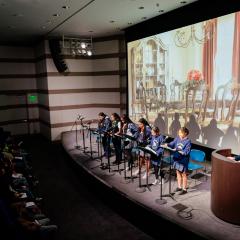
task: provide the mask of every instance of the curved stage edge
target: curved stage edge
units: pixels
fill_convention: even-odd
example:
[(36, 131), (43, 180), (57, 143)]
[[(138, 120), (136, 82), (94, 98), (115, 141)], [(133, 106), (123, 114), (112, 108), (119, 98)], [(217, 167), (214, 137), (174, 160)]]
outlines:
[[(138, 187), (138, 179), (134, 179), (134, 183), (125, 184), (121, 183), (124, 178), (124, 173), (117, 172), (117, 166), (112, 166), (112, 171), (115, 171), (114, 175), (108, 174), (108, 170), (103, 170), (99, 168), (100, 162), (96, 158), (98, 153), (94, 153), (92, 160), (89, 153), (84, 153), (82, 149), (76, 149), (76, 135), (75, 131), (62, 132), (61, 142), (65, 151), (69, 156), (75, 166), (82, 172), (86, 178), (86, 184), (92, 180), (94, 188), (97, 187), (99, 195), (107, 200), (107, 204), (111, 205), (122, 215), (128, 220), (149, 234), (156, 238), (169, 235), (169, 238), (177, 235), (182, 236), (186, 239), (223, 239), (234, 240), (239, 239), (240, 231), (240, 227), (223, 221), (219, 219), (211, 212), (210, 205), (211, 200), (210, 198), (211, 176), (201, 178), (200, 180), (190, 180), (189, 188), (187, 194), (182, 196), (175, 194), (175, 200), (168, 197), (164, 197), (167, 203), (159, 206), (155, 201), (160, 195), (160, 186), (152, 186), (143, 193), (138, 193), (134, 190)], [(93, 150), (97, 152), (97, 145), (95, 136), (92, 136)], [(169, 183), (163, 184), (163, 193), (167, 195)], [(86, 133), (86, 143), (87, 151), (89, 151), (89, 137)], [(175, 189), (177, 185), (175, 179), (172, 180), (172, 189)], [(82, 146), (81, 135), (78, 131), (79, 145)], [(178, 210), (182, 207), (187, 208), (178, 214)], [(191, 212), (192, 217), (189, 220), (187, 212)], [(123, 164), (121, 164), (119, 169), (123, 169)], [(115, 160), (112, 156), (111, 162)], [(151, 176), (150, 182), (154, 179)]]

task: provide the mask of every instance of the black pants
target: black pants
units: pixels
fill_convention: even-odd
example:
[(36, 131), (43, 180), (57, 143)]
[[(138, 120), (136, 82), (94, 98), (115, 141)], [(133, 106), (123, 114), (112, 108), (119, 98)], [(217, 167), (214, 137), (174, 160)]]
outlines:
[(106, 135), (105, 134), (102, 138), (102, 143), (104, 151), (104, 156), (106, 157), (110, 157), (111, 153), (110, 144), (110, 137)]
[(134, 160), (133, 162), (132, 149), (125, 149), (125, 154), (128, 164), (129, 169), (133, 164)]
[(156, 165), (153, 165), (155, 178), (158, 179), (159, 179), (159, 170), (160, 166)]
[(116, 162), (121, 162), (122, 158), (122, 154), (121, 143), (121, 139), (117, 137), (113, 137), (112, 140), (113, 145), (115, 150)]

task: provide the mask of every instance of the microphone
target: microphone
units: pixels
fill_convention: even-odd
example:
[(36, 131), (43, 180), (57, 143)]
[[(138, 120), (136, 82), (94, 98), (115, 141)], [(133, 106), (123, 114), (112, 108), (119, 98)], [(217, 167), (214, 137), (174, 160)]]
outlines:
[(81, 116), (79, 113), (77, 116), (77, 120), (80, 120)]
[(86, 118), (82, 116), (81, 118), (80, 116), (80, 120), (82, 120)]
[(166, 141), (169, 137), (170, 136), (166, 136), (163, 141), (164, 144)]

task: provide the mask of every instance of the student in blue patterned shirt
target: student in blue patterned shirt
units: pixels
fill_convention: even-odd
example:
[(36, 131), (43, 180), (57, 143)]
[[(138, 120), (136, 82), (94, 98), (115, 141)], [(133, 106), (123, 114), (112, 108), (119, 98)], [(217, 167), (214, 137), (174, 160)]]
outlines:
[[(138, 133), (138, 128), (136, 124), (132, 122), (132, 120), (125, 114), (123, 114), (121, 118), (122, 124), (122, 130), (123, 134), (125, 134), (134, 138), (135, 139), (137, 139)], [(131, 170), (132, 166), (133, 166), (133, 162), (132, 149), (135, 147), (136, 143), (135, 141), (132, 141), (128, 139), (127, 138), (124, 142), (125, 146), (125, 148), (124, 146), (125, 151), (124, 153), (128, 162), (128, 164), (126, 168), (126, 171)]]
[(179, 195), (186, 194), (187, 192), (187, 173), (189, 160), (189, 156), (191, 149), (191, 142), (189, 138), (188, 139), (189, 130), (185, 127), (181, 127), (178, 132), (178, 136), (171, 142), (167, 144), (167, 146), (175, 150), (173, 155), (173, 159), (174, 161), (173, 166), (176, 171), (177, 176), (178, 186), (175, 191), (181, 191)]
[[(151, 128), (149, 125), (149, 124), (146, 119), (142, 118), (140, 118), (138, 122), (138, 135), (137, 139), (138, 145), (142, 147), (146, 147), (148, 144), (151, 138)], [(143, 151), (140, 150), (140, 163), (141, 169), (145, 161), (144, 155)], [(132, 174), (134, 175), (138, 175), (139, 173), (139, 169), (138, 169)], [(149, 161), (147, 161), (146, 164), (147, 166), (145, 167), (149, 169)], [(143, 176), (144, 180), (147, 177), (146, 172)]]
[(163, 135), (159, 133), (161, 132), (160, 131), (158, 127), (153, 127), (152, 132), (152, 136), (151, 141), (149, 145), (150, 148), (154, 150), (157, 154), (158, 155), (152, 154), (151, 155), (151, 162), (154, 169), (155, 179), (155, 180), (153, 183), (153, 185), (156, 185), (160, 183), (159, 180), (159, 171), (161, 162), (161, 158), (164, 150), (163, 149), (161, 146), (165, 139)]
[(98, 123), (98, 129), (99, 133), (103, 134), (102, 141), (103, 148), (104, 150), (104, 156), (106, 157), (110, 157), (111, 153), (110, 144), (110, 138), (109, 134), (108, 134), (111, 127), (111, 121), (110, 119), (105, 113), (101, 112), (98, 115), (99, 122)]

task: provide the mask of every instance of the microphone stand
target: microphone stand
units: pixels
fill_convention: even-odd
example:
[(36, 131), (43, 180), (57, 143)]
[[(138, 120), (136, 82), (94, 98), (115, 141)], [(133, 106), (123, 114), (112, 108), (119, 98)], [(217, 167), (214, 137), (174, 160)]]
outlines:
[(75, 147), (76, 149), (80, 149), (80, 145), (78, 143), (77, 130), (78, 132), (77, 126), (77, 122), (79, 119), (79, 115), (75, 120), (74, 124), (72, 125), (71, 132), (73, 129), (75, 125), (75, 139), (76, 143)]
[(163, 194), (162, 196), (162, 183), (163, 185), (162, 178), (162, 161), (163, 155), (161, 156), (160, 167), (160, 175), (161, 179), (160, 186), (160, 198), (156, 199), (155, 202), (160, 205), (166, 204), (168, 202), (166, 200), (162, 198)]
[(88, 123), (88, 130), (89, 136), (90, 150), (90, 155), (91, 159), (93, 159), (93, 155), (92, 144), (92, 132), (90, 126), (91, 123)]
[(164, 197), (169, 197), (176, 201), (173, 195), (175, 194), (173, 192), (172, 194), (171, 187), (171, 180), (172, 166), (171, 167), (172, 163), (172, 157), (174, 150), (168, 147), (163, 147), (163, 148), (168, 150), (170, 154), (169, 170), (169, 190), (168, 194), (165, 194), (161, 196)]
[[(125, 140), (124, 142), (125, 138), (123, 138), (123, 142), (122, 147), (123, 145), (124, 161), (124, 177), (121, 181), (121, 183), (126, 184), (127, 184), (134, 181), (134, 178), (132, 174), (133, 161), (132, 163), (133, 160), (131, 160), (130, 165), (130, 177), (127, 176), (126, 163), (126, 155)], [(132, 154), (131, 151), (130, 154)], [(132, 139), (131, 142), (133, 141)]]
[(86, 153), (85, 149), (87, 148), (85, 145), (85, 134), (84, 129), (85, 127), (83, 123), (83, 118), (80, 118), (81, 126), (82, 126), (82, 130), (83, 144), (83, 152)]
[[(140, 148), (138, 151), (138, 159), (139, 173), (139, 184), (137, 188), (134, 190), (138, 193), (142, 193), (146, 191), (146, 187), (142, 185), (141, 178), (141, 163), (140, 152)], [(144, 159), (145, 157), (145, 151), (144, 153)]]

